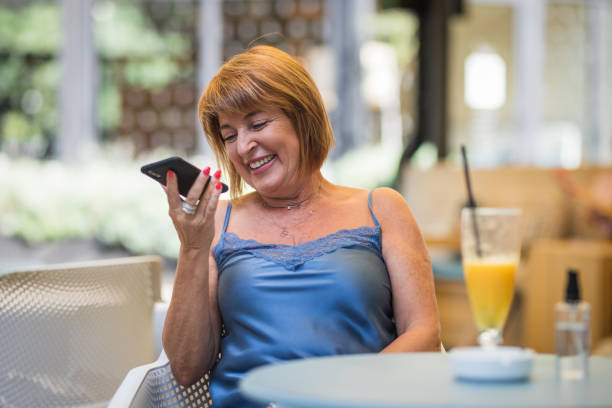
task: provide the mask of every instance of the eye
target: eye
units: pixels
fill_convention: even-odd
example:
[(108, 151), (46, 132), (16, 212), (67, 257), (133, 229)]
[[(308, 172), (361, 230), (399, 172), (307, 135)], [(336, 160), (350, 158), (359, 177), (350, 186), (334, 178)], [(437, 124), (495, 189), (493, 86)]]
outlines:
[(263, 120), (265, 121), (260, 121), (253, 123), (252, 128), (257, 131), (262, 129), (271, 121), (267, 120)]
[(222, 137), (222, 141), (225, 143), (229, 143), (235, 140), (237, 136), (237, 134), (233, 133), (235, 134), (231, 134), (224, 137), (223, 135)]

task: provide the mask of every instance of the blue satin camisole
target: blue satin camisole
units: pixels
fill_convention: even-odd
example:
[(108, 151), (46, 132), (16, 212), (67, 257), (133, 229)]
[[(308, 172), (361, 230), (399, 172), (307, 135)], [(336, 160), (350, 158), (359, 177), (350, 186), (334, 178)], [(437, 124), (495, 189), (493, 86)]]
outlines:
[(225, 331), (220, 344), (221, 358), (213, 369), (210, 386), (214, 408), (262, 408), (261, 404), (250, 402), (241, 395), (238, 388), (239, 381), (247, 371), (262, 365), (299, 358), (343, 354), (379, 352), (396, 338), (396, 331), (393, 316), (390, 278), (382, 254), (381, 228), (372, 210), (372, 192), (367, 199), (374, 225), (344, 230), (296, 246), (260, 243), (254, 240), (243, 240), (233, 233), (226, 231), (232, 204), (228, 203), (222, 235), (213, 251), (218, 267), (218, 300)]

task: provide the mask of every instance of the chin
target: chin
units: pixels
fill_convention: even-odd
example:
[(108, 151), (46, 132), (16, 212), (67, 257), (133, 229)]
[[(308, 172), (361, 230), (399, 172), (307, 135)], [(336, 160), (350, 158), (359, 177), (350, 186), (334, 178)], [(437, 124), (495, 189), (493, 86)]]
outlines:
[(279, 191), (280, 185), (277, 183), (255, 183), (257, 184), (251, 186), (259, 193), (270, 197), (274, 197), (278, 195), (279, 195)]
[(262, 193), (273, 194), (282, 184), (277, 180), (272, 177), (267, 177), (259, 179), (259, 181), (257, 177), (252, 177), (248, 179), (247, 183), (257, 191)]

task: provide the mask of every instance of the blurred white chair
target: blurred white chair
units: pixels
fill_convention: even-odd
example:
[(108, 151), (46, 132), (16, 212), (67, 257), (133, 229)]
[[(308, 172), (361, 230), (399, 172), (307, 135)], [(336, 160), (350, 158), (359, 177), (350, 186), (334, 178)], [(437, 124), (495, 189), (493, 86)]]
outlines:
[[(161, 349), (161, 340), (153, 336), (154, 331), (161, 332), (159, 326), (164, 320), (153, 316), (154, 305), (160, 301), (161, 261), (159, 257), (147, 256), (46, 266), (0, 274), (0, 406), (7, 408), (54, 407), (102, 407), (106, 405), (130, 368), (155, 360), (155, 349)], [(165, 316), (165, 306), (157, 304), (156, 311)]]
[(177, 382), (171, 371), (169, 361), (163, 350), (157, 361), (151, 364), (141, 366), (130, 370), (110, 402), (107, 408), (167, 408), (171, 407), (190, 408), (208, 408), (213, 407), (209, 390), (209, 375), (207, 374), (192, 386), (184, 387)]

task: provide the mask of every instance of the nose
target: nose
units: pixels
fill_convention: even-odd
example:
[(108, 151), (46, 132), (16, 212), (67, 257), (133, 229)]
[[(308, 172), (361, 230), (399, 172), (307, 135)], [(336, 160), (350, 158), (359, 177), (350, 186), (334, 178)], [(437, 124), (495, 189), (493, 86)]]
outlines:
[(247, 157), (252, 150), (256, 147), (257, 143), (254, 137), (252, 137), (251, 133), (245, 130), (241, 130), (237, 136), (237, 150), (240, 156)]

